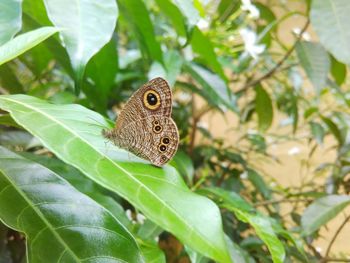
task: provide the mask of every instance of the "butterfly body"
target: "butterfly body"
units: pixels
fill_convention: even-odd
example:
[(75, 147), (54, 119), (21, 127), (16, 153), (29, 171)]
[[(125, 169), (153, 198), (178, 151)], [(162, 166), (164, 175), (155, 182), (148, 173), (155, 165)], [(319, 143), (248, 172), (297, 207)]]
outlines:
[(110, 140), (117, 146), (127, 150), (142, 158), (147, 159), (157, 166), (161, 166), (168, 162), (173, 156), (177, 150), (179, 139), (178, 130), (175, 122), (171, 119), (172, 101), (172, 96), (170, 88), (166, 81), (161, 78), (156, 78), (143, 85), (129, 100), (120, 114), (116, 122), (116, 127), (111, 130), (103, 131), (103, 135)]

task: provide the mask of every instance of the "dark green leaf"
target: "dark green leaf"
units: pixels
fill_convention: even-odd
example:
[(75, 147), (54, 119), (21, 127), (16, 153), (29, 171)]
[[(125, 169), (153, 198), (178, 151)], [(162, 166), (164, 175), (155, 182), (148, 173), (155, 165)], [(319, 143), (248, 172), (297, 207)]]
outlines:
[(150, 20), (149, 12), (146, 7), (142, 0), (118, 0), (119, 5), (122, 14), (127, 23), (130, 23), (133, 33), (135, 34), (140, 46), (140, 48), (144, 56), (145, 57), (150, 60), (155, 60), (159, 62), (163, 61), (161, 49), (160, 44), (156, 39), (156, 37), (151, 19)]
[(259, 85), (255, 88), (256, 94), (255, 102), (256, 104), (255, 108), (258, 116), (258, 124), (259, 128), (261, 131), (265, 131), (271, 126), (273, 119), (273, 108), (271, 99), (269, 95), (261, 85)]
[(93, 258), (98, 259), (111, 258), (128, 262), (144, 262), (135, 241), (128, 231), (105, 209), (86, 196), (82, 194), (53, 172), (42, 166), (21, 157), (1, 147), (0, 152), (0, 216), (2, 221), (12, 228), (25, 233), (28, 238), (28, 259), (32, 262), (50, 262), (58, 260), (66, 262), (76, 262)]
[(343, 144), (343, 138), (340, 130), (336, 124), (329, 118), (322, 116), (321, 117), (322, 121), (325, 123), (330, 131), (338, 141), (340, 146), (341, 145)]
[(325, 131), (323, 127), (319, 123), (313, 122), (308, 123), (310, 124), (311, 132), (314, 138), (317, 142), (317, 143), (321, 145), (323, 144), (323, 140), (325, 135)]

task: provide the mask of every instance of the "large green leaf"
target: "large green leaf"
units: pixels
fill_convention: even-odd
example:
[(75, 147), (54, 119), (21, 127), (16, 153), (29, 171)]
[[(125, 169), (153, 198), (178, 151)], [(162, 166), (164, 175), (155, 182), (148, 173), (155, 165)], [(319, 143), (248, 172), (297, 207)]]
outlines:
[(350, 197), (345, 195), (328, 195), (330, 196), (323, 197), (316, 200), (309, 206), (307, 207), (302, 216), (301, 221), (302, 226), (304, 234), (307, 235), (311, 234), (327, 223), (342, 211), (346, 207), (350, 204)]
[(141, 0), (118, 0), (119, 5), (122, 13), (125, 19), (131, 26), (132, 30), (136, 37), (140, 45), (140, 49), (145, 57), (151, 60), (155, 60), (162, 63), (162, 53), (159, 42), (157, 42), (152, 22), (149, 15), (149, 12), (146, 7), (144, 2)]
[(52, 262), (58, 260), (64, 262), (81, 262), (89, 259), (102, 260), (107, 258), (129, 262), (142, 262), (143, 260), (135, 241), (128, 231), (105, 209), (83, 194), (78, 191), (50, 170), (34, 162), (28, 160), (0, 146), (0, 217), (3, 222), (10, 227), (25, 233), (27, 237), (28, 261), (33, 262)]
[(108, 189), (117, 193), (128, 200), (150, 219), (165, 229), (173, 233), (185, 243), (194, 249), (209, 257), (221, 262), (228, 262), (229, 257), (224, 239), (219, 211), (216, 205), (208, 199), (193, 193), (189, 190), (174, 168), (167, 166), (160, 168), (148, 165), (142, 160), (112, 145), (106, 145), (105, 139), (101, 135), (101, 125), (108, 126), (106, 120), (98, 114), (78, 105), (53, 105), (46, 102), (29, 96), (20, 95), (0, 96), (0, 108), (9, 112), (14, 119), (30, 132), (42, 140), (45, 145), (61, 159), (77, 168), (94, 181)]
[(58, 31), (55, 27), (44, 27), (20, 35), (0, 46), (0, 65), (6, 63), (6, 62), (15, 58), (43, 41)]
[(298, 42), (296, 46), (296, 50), (301, 64), (314, 87), (318, 93), (326, 86), (327, 78), (328, 74), (330, 70), (330, 58), (325, 50), (320, 44), (311, 42)]
[(22, 0), (3, 0), (1, 1), (0, 2), (0, 46), (8, 41), (13, 38), (13, 37), (21, 28), (22, 22), (21, 20), (22, 16), (22, 12), (21, 8)]
[(271, 125), (273, 120), (273, 110), (272, 101), (269, 95), (261, 85), (260, 84), (255, 88), (256, 94), (255, 102), (256, 104), (256, 110), (258, 117), (258, 122), (259, 128), (262, 132), (263, 131), (267, 130)]
[(346, 64), (350, 64), (350, 15), (349, 17), (350, 9), (350, 1), (346, 0), (326, 0), (318, 1), (316, 0), (312, 2), (310, 15), (312, 26), (318, 35), (323, 46), (338, 60)]
[(200, 189), (199, 192), (205, 194), (209, 196), (218, 202), (220, 206), (234, 212), (238, 219), (244, 222), (248, 223), (255, 229), (256, 233), (264, 242), (267, 246), (271, 254), (273, 262), (284, 262), (285, 256), (285, 251), (283, 246), (281, 242), (276, 235), (272, 224), (269, 218), (260, 214), (255, 211), (253, 207), (234, 192), (229, 192), (225, 190), (218, 188), (210, 188)]
[(68, 52), (75, 73), (76, 85), (76, 91), (78, 92), (82, 81), (86, 65), (93, 55), (95, 54), (110, 40), (116, 24), (118, 13), (118, 9), (115, 0), (106, 0), (97, 2), (92, 0), (77, 0), (73, 1), (69, 0), (46, 0), (44, 1), (49, 18), (56, 27), (64, 29), (60, 33), (63, 42)]

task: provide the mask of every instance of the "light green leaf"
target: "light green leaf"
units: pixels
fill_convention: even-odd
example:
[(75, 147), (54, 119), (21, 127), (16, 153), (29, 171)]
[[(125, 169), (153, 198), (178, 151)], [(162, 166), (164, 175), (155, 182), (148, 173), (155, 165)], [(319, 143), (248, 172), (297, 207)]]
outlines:
[(327, 53), (323, 47), (319, 43), (307, 42), (298, 42), (296, 46), (296, 50), (301, 64), (311, 82), (318, 93), (326, 86), (327, 81), (327, 77), (330, 70), (330, 59)]
[(1, 0), (0, 3), (0, 46), (13, 38), (14, 35), (21, 29), (22, 21), (22, 12), (21, 8), (22, 0)]
[(311, 21), (313, 28), (316, 32), (322, 44), (337, 60), (346, 64), (350, 64), (350, 15), (349, 17), (350, 9), (350, 1), (346, 0), (327, 0), (317, 1), (312, 1), (312, 4), (310, 14)]
[(117, 0), (124, 18), (131, 26), (132, 31), (135, 35), (140, 45), (140, 48), (143, 54), (143, 56), (150, 60), (155, 60), (159, 62), (163, 62), (162, 53), (159, 42), (157, 42), (152, 22), (149, 15), (149, 12), (146, 7), (144, 2), (141, 0)]
[(261, 131), (265, 131), (271, 126), (273, 119), (273, 110), (272, 101), (269, 95), (261, 85), (259, 85), (255, 88), (256, 94), (255, 102), (256, 104), (256, 110), (258, 117), (258, 124), (259, 128)]
[(284, 262), (285, 256), (285, 251), (283, 246), (281, 242), (276, 235), (270, 220), (269, 218), (254, 211), (254, 208), (237, 194), (234, 192), (229, 192), (220, 188), (211, 187), (211, 188), (200, 189), (199, 192), (205, 194), (209, 196), (218, 202), (220, 206), (234, 212), (238, 219), (242, 221), (250, 224), (254, 229), (256, 233), (267, 246), (271, 254), (273, 262), (277, 262), (280, 263)]
[(5, 63), (17, 57), (28, 50), (40, 43), (58, 31), (55, 27), (43, 27), (38, 29), (22, 34), (7, 42), (4, 45), (0, 46), (0, 65)]
[(237, 110), (235, 99), (225, 83), (219, 76), (200, 66), (193, 63), (185, 63), (185, 68), (200, 85), (206, 97), (211, 100), (216, 107), (221, 108), (228, 108), (233, 111)]
[(347, 71), (347, 67), (346, 65), (341, 63), (338, 61), (332, 56), (331, 57), (331, 73), (337, 85), (342, 85), (346, 79)]
[(208, 66), (215, 72), (225, 81), (227, 82), (227, 78), (225, 75), (220, 63), (219, 63), (212, 44), (209, 38), (204, 35), (196, 26), (193, 31), (193, 33), (191, 41), (192, 48), (195, 53), (199, 55), (201, 59), (205, 61), (206, 65)]
[(173, 0), (181, 11), (183, 15), (187, 18), (187, 23), (190, 29), (196, 25), (200, 18), (198, 10), (196, 9), (194, 5), (193, 0)]
[(86, 65), (93, 55), (95, 54), (110, 40), (116, 24), (118, 13), (118, 9), (115, 0), (94, 1), (92, 0), (77, 0), (73, 1), (69, 0), (44, 0), (45, 5), (50, 21), (57, 27), (63, 29), (60, 33), (63, 43), (69, 55), (75, 73), (76, 87), (76, 92), (79, 92)]
[(164, 252), (159, 247), (156, 242), (150, 242), (140, 241), (140, 244), (139, 244), (146, 263), (166, 263), (166, 260)]
[(350, 197), (345, 195), (328, 195), (330, 196), (323, 197), (316, 200), (309, 206), (307, 207), (302, 216), (301, 221), (302, 228), (305, 235), (309, 235), (327, 223), (336, 216), (346, 207), (350, 204)]
[(90, 258), (100, 259), (111, 258), (127, 262), (144, 262), (135, 241), (128, 231), (105, 209), (78, 191), (50, 170), (36, 163), (23, 158), (0, 146), (0, 220), (10, 227), (27, 235), (28, 262), (50, 262), (58, 260), (64, 262), (81, 262)]
[(151, 220), (163, 228), (173, 233), (182, 241), (194, 249), (218, 261), (227, 262), (229, 257), (223, 235), (220, 213), (216, 205), (206, 198), (193, 193), (189, 190), (174, 168), (167, 166), (159, 168), (147, 164), (142, 160), (133, 155), (110, 144), (106, 146), (105, 140), (101, 135), (101, 125), (109, 126), (107, 122), (102, 116), (79, 105), (53, 105), (46, 102), (29, 96), (20, 95), (0, 96), (0, 108), (9, 112), (14, 119), (43, 142), (43, 144), (62, 160), (76, 167), (92, 180), (108, 189), (117, 193), (126, 199)]

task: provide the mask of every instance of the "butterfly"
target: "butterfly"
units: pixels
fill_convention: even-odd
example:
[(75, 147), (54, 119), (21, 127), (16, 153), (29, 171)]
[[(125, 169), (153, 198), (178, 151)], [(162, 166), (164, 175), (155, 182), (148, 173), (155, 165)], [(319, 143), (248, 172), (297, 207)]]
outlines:
[(159, 77), (151, 80), (145, 84), (131, 96), (117, 118), (115, 128), (102, 131), (103, 136), (111, 141), (117, 146), (127, 150), (142, 158), (148, 160), (153, 164), (157, 166), (161, 166), (167, 163), (175, 154), (177, 150), (179, 142), (179, 135), (177, 126), (171, 117), (172, 107), (172, 93), (167, 81)]

